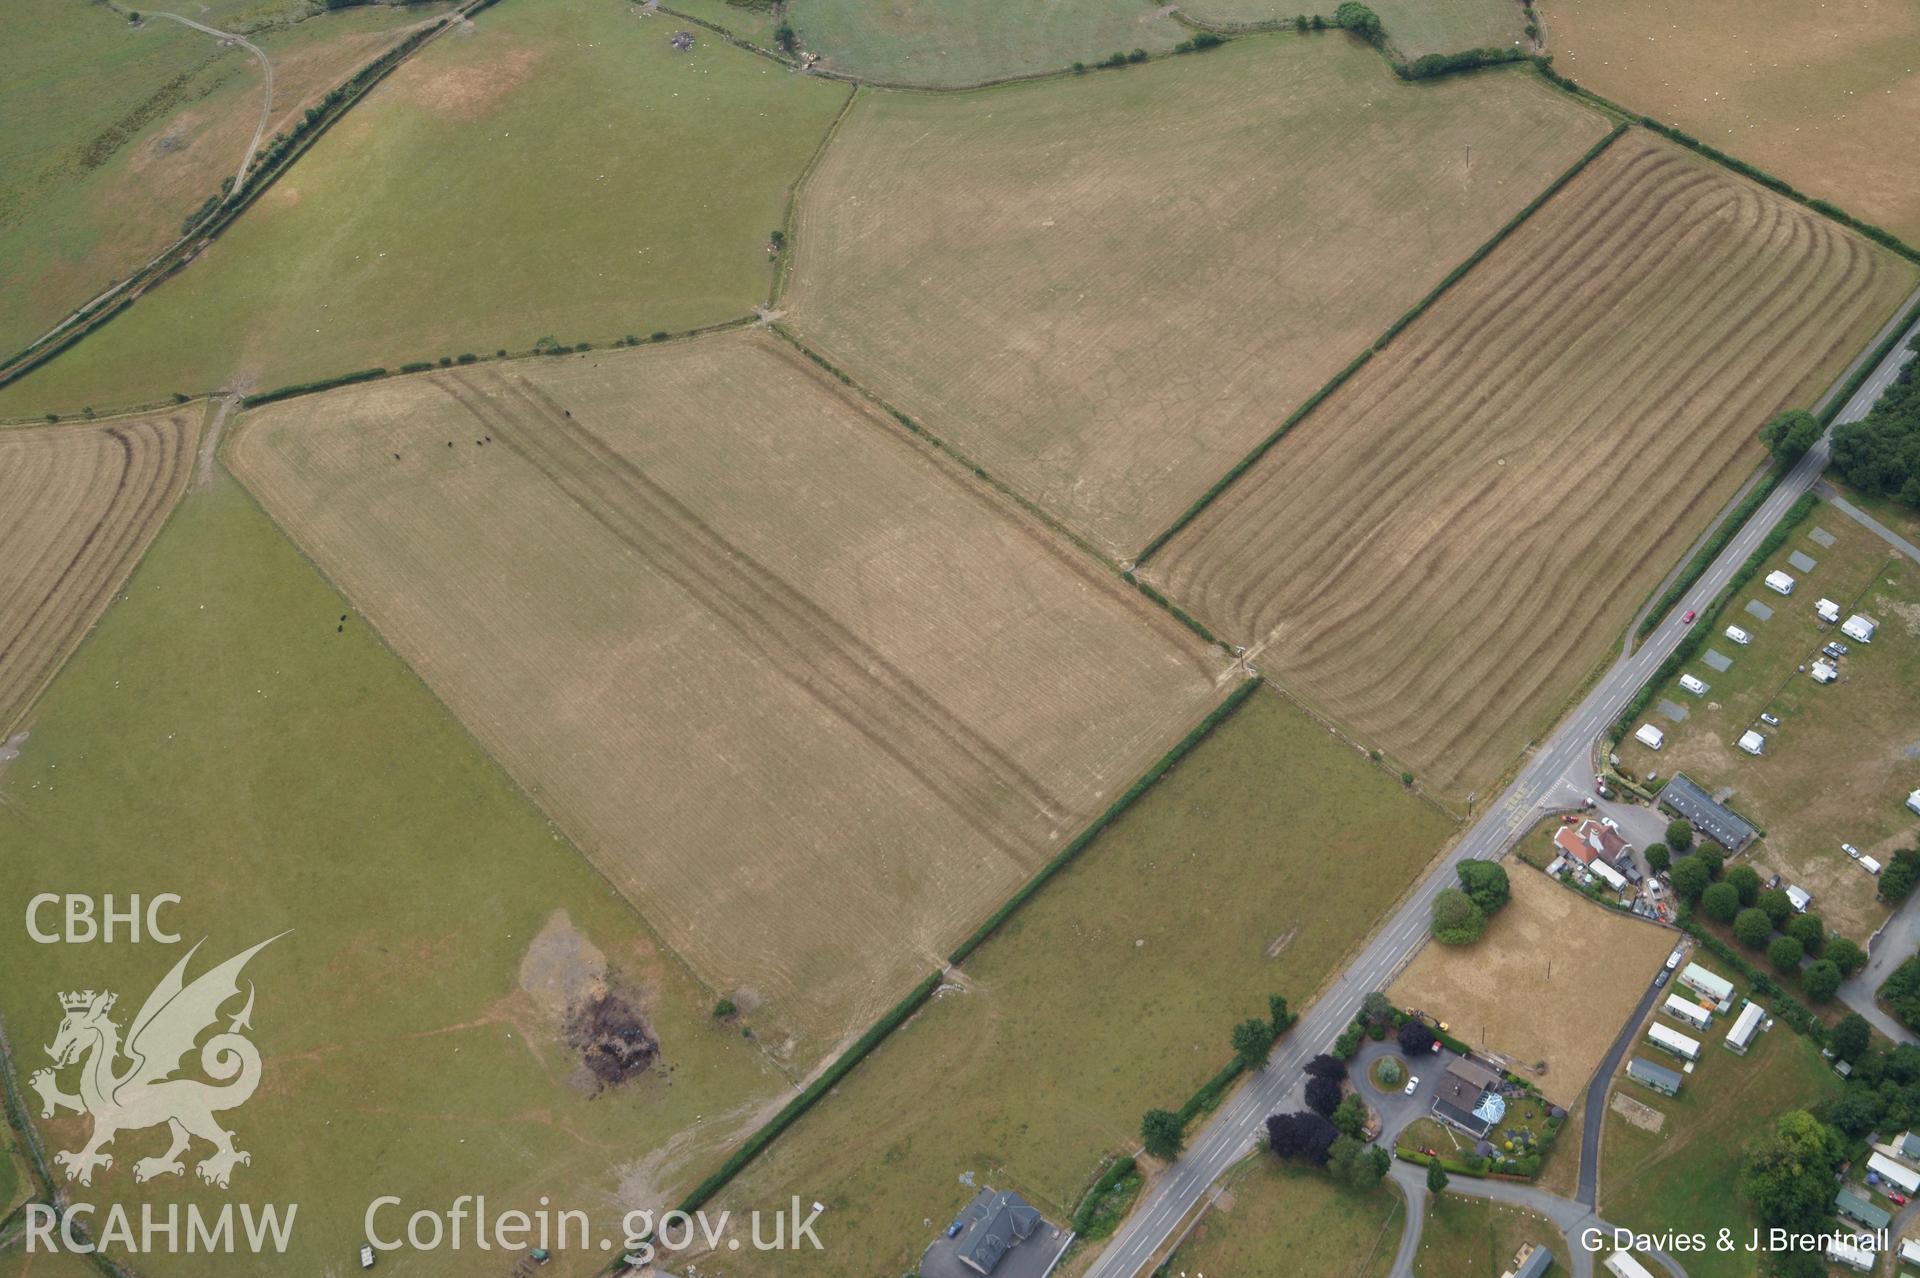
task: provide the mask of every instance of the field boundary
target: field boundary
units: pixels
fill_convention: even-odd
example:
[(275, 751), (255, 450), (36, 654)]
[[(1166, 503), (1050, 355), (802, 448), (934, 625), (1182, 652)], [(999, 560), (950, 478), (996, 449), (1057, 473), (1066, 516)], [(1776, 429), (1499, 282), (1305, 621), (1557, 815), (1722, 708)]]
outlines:
[(81, 307), (47, 333), (0, 363), (0, 387), (7, 386), (64, 352), (186, 266), (345, 115), (412, 54), (443, 33), (499, 0), (468, 0), (365, 63), (323, 97), (315, 115), (304, 117), (287, 134), (277, 134), (263, 146), (244, 182), (224, 192), (220, 203), (203, 219), (194, 219), (191, 229), (118, 284)]
[(785, 239), (779, 248), (773, 278), (770, 282), (766, 305), (769, 310), (775, 309), (787, 290), (791, 278), (798, 209), (801, 196), (835, 139), (842, 125), (861, 96), (861, 88), (856, 85), (847, 95), (840, 108), (828, 125), (814, 151), (789, 187), (781, 222), (781, 232)]
[(1910, 261), (1920, 264), (1920, 251), (1881, 227), (1854, 216), (1828, 200), (1809, 196), (1775, 175), (1698, 139), (1676, 127), (1621, 106), (1553, 69), (1551, 55), (1538, 55), (1530, 61), (1541, 77), (1553, 86), (1581, 100), (1637, 124), (1835, 222)]
[(1213, 484), (1166, 529), (1152, 539), (1129, 565), (1135, 570), (1166, 545), (1273, 448), (1295, 426), (1349, 380), (1376, 354), (1384, 350), (1392, 341), (1507, 239), (1626, 132), (1630, 125), (1619, 121), (1607, 134), (1446, 275), (1431, 290), (1384, 330), (1378, 338), (1288, 415), (1279, 426)]

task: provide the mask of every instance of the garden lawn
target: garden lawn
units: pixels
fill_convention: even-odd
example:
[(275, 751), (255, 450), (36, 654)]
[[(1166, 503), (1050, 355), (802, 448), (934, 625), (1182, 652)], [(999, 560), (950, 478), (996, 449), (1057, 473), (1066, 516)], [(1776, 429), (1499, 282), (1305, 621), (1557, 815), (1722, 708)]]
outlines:
[(699, 28), (693, 51), (671, 49), (672, 23), (615, 0), (509, 0), (411, 58), (327, 133), (193, 264), (48, 365), (0, 392), (0, 412), (22, 414), (149, 401), (178, 390), (258, 389), (458, 353), (530, 348), (549, 335), (568, 345), (708, 325), (744, 316), (766, 297), (774, 273), (769, 234), (782, 223), (787, 193), (848, 95), (845, 86), (801, 77)]

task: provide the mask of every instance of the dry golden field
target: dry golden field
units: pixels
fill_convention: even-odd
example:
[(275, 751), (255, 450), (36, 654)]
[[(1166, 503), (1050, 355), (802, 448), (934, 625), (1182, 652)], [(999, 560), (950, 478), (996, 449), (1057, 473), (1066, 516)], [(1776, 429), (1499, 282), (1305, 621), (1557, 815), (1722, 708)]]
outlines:
[(1651, 115), (1903, 237), (1910, 245), (1920, 241), (1920, 80), (1920, 7), (1909, 0), (1753, 0), (1740, 4), (1663, 4), (1655, 0), (1542, 0), (1540, 7), (1558, 70), (1632, 110)]
[(1493, 920), (1478, 943), (1460, 948), (1429, 942), (1393, 984), (1389, 995), (1400, 1007), (1417, 1007), (1451, 1024), (1453, 1034), (1475, 1048), (1509, 1057), (1523, 1073), (1542, 1060), (1549, 1069), (1533, 1078), (1545, 1096), (1559, 1105), (1572, 1107), (1673, 945), (1675, 934), (1643, 920), (1613, 912), (1527, 866), (1510, 863), (1511, 901)]
[(1280, 36), (1249, 37), (1207, 54), (1127, 70), (960, 94), (862, 93), (804, 189), (796, 215), (793, 281), (784, 301), (795, 329), (854, 377), (1119, 559), (1139, 550), (1303, 401), (1605, 133), (1601, 117), (1521, 72), (1483, 74), (1418, 85), (1399, 84), (1376, 53), (1351, 41)]
[(1914, 285), (1915, 269), (1827, 220), (1640, 130), (1617, 142), (1357, 376), (1298, 426), (1149, 563), (1146, 576), (1222, 636), (1252, 649), (1258, 664), (1445, 794), (1484, 791), (1555, 716), (1586, 674), (1611, 652), (1646, 595), (1762, 455), (1753, 433), (1779, 407), (1810, 403)]
[(0, 599), (0, 742), (107, 605), (161, 525), (192, 469), (198, 409), (86, 425), (0, 430)]
[(791, 347), (766, 334), (736, 331), (696, 342), (432, 374), (275, 405), (245, 418), (230, 448), (233, 468), (492, 752), (711, 985), (793, 1036), (783, 1047), (804, 1063), (866, 1026), (1227, 693), (1227, 663), (1129, 588), (840, 388)]

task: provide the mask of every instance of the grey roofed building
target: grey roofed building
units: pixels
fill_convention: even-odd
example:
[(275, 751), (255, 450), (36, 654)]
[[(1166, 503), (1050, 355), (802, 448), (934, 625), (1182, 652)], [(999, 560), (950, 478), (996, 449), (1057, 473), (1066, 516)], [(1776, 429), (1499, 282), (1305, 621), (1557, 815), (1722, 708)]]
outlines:
[(1887, 1229), (1892, 1221), (1890, 1213), (1872, 1203), (1862, 1194), (1849, 1187), (1841, 1187), (1834, 1200), (1835, 1211), (1841, 1216), (1871, 1230)]
[(1456, 1057), (1448, 1062), (1446, 1073), (1482, 1091), (1495, 1089), (1500, 1081), (1500, 1075), (1492, 1069), (1464, 1057)]
[(962, 1263), (981, 1274), (991, 1274), (1009, 1249), (1031, 1236), (1041, 1222), (1039, 1212), (1013, 1191), (1002, 1191), (975, 1205), (975, 1218), (959, 1239), (958, 1256)]
[(1666, 1095), (1676, 1095), (1683, 1083), (1683, 1076), (1678, 1072), (1635, 1056), (1629, 1060), (1626, 1072), (1630, 1078)]
[(1549, 1248), (1543, 1245), (1533, 1244), (1528, 1249), (1524, 1260), (1510, 1272), (1509, 1278), (1540, 1278), (1547, 1273), (1552, 1264), (1552, 1254)]
[(1704, 834), (1731, 852), (1739, 852), (1757, 836), (1754, 827), (1722, 804), (1682, 773), (1676, 773), (1661, 791), (1659, 797), (1660, 804), (1691, 823)]
[(1909, 1162), (1920, 1162), (1920, 1136), (1911, 1130), (1901, 1134), (1898, 1144), (1898, 1149), (1901, 1156)]
[(1475, 1137), (1484, 1137), (1493, 1125), (1474, 1112), (1484, 1094), (1484, 1090), (1448, 1073), (1440, 1080), (1432, 1106), (1434, 1114), (1443, 1121)]

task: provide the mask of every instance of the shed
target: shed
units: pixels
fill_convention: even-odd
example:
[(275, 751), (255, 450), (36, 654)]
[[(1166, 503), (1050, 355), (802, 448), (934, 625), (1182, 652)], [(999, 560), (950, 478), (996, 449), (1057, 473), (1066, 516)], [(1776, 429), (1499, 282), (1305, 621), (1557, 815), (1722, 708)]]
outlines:
[(1815, 611), (1821, 621), (1829, 623), (1838, 622), (1840, 614), (1838, 604), (1828, 598), (1822, 598), (1815, 603)]
[(1920, 1192), (1920, 1173), (1878, 1152), (1869, 1154), (1867, 1168), (1910, 1195)]
[(1712, 1012), (1698, 1004), (1675, 994), (1668, 994), (1663, 1009), (1666, 1015), (1689, 1024), (1700, 1030), (1705, 1030), (1712, 1024)]
[(1653, 750), (1660, 750), (1664, 743), (1664, 732), (1652, 723), (1643, 723), (1635, 732), (1635, 739)]
[[(1920, 1136), (1910, 1130), (1901, 1134), (1896, 1146), (1901, 1158), (1910, 1162), (1920, 1162)], [(1920, 1247), (1920, 1243), (1916, 1243), (1916, 1247)]]
[(1749, 1001), (1743, 1008), (1723, 1041), (1725, 1046), (1737, 1054), (1745, 1054), (1767, 1017), (1766, 1009), (1759, 1004)]
[(1615, 1278), (1654, 1278), (1654, 1276), (1629, 1253), (1623, 1250), (1611, 1254), (1603, 1263), (1604, 1268)]
[(1680, 972), (1679, 979), (1681, 984), (1707, 997), (1716, 1004), (1726, 1001), (1733, 994), (1733, 987), (1731, 982), (1696, 963), (1690, 963)]
[(1768, 574), (1764, 581), (1767, 588), (1783, 596), (1792, 594), (1795, 586), (1795, 579), (1784, 571), (1774, 570)]
[(1836, 1195), (1834, 1205), (1838, 1215), (1870, 1230), (1886, 1229), (1891, 1223), (1890, 1213), (1872, 1203), (1865, 1195), (1849, 1186), (1843, 1186)]
[(1698, 1060), (1700, 1041), (1677, 1032), (1662, 1024), (1654, 1023), (1648, 1026), (1647, 1039), (1669, 1053), (1688, 1061)]
[(1669, 1096), (1676, 1095), (1683, 1083), (1683, 1076), (1678, 1072), (1638, 1057), (1629, 1059), (1626, 1071), (1628, 1077), (1656, 1091)]
[(1682, 689), (1695, 696), (1703, 695), (1708, 691), (1709, 685), (1697, 677), (1691, 674), (1681, 674), (1679, 684)]
[(1758, 731), (1748, 730), (1739, 739), (1737, 743), (1740, 750), (1753, 756), (1761, 756), (1765, 746), (1765, 739)]
[(1877, 629), (1877, 621), (1857, 613), (1850, 616), (1841, 628), (1843, 633), (1857, 642), (1864, 644), (1870, 644)]

